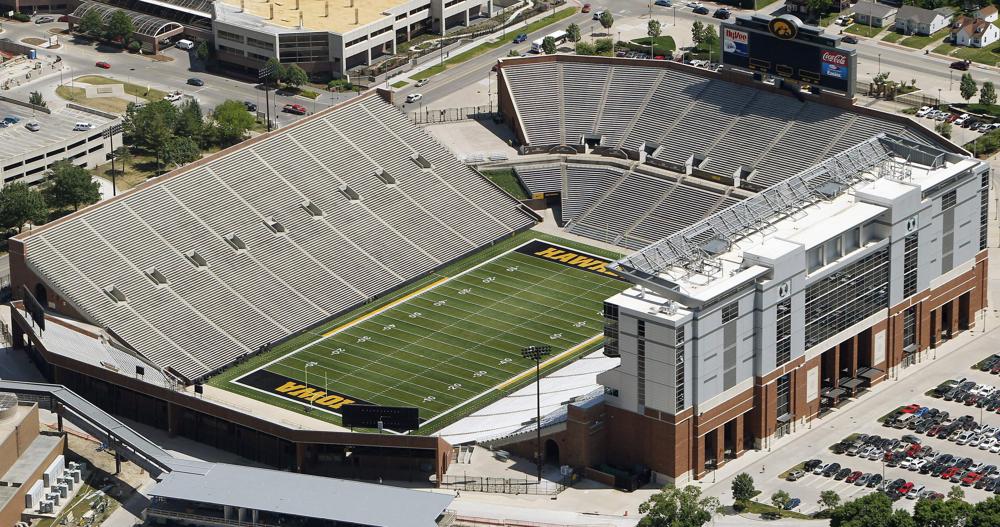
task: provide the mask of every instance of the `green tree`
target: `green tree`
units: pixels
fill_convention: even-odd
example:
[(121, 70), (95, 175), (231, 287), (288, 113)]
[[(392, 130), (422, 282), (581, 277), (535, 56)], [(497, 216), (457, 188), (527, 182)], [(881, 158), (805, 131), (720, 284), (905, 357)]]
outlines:
[(127, 163), (132, 160), (132, 154), (129, 148), (123, 145), (116, 148), (112, 153), (112, 160), (120, 163), (118, 170), (124, 175)]
[(699, 46), (703, 41), (704, 37), (705, 25), (700, 21), (696, 20), (692, 26), (692, 40), (695, 46)]
[(608, 54), (612, 52), (614, 47), (614, 41), (610, 38), (598, 38), (595, 42), (595, 50), (596, 54), (600, 55), (604, 55)]
[(892, 503), (884, 493), (871, 493), (855, 500), (849, 501), (832, 510), (830, 518), (830, 527), (915, 527), (916, 525), (906, 510), (893, 511)]
[(130, 17), (123, 10), (116, 10), (109, 19), (106, 30), (108, 35), (112, 40), (121, 39), (121, 43), (124, 48), (134, 32), (134, 26)]
[(959, 500), (952, 499), (946, 500), (929, 500), (921, 499), (916, 504), (913, 515), (913, 520), (921, 527), (962, 527), (967, 524), (969, 516), (973, 509), (971, 505)]
[(516, 49), (510, 49), (508, 53), (508, 57), (520, 57), (521, 53)]
[(81, 206), (93, 203), (100, 200), (99, 184), (93, 178), (89, 171), (66, 160), (60, 160), (51, 166), (44, 190), (45, 201), (52, 207), (61, 208), (70, 207), (74, 210), (78, 210)]
[(95, 37), (104, 32), (104, 25), (100, 15), (96, 9), (90, 9), (86, 11), (77, 24), (77, 30), (82, 33)]
[(711, 50), (718, 46), (719, 42), (719, 38), (717, 34), (713, 25), (709, 25), (704, 28), (702, 43), (701, 44), (703, 48), (707, 50)]
[(689, 486), (682, 489), (667, 487), (640, 505), (639, 512), (646, 515), (638, 522), (638, 527), (700, 527), (711, 521), (719, 506), (718, 500), (713, 497), (701, 498), (701, 489)]
[(952, 135), (952, 124), (947, 122), (940, 122), (936, 124), (934, 129), (938, 134), (947, 139), (950, 139)]
[(300, 67), (296, 64), (292, 64), (284, 69), (282, 79), (282, 80), (286, 85), (297, 88), (307, 83), (308, 81), (308, 74)]
[(25, 182), (14, 182), (0, 188), (0, 224), (5, 230), (16, 229), (19, 233), (24, 225), (28, 223), (35, 225), (43, 224), (46, 220), (48, 211), (44, 198), (41, 193), (30, 188)]
[(983, 85), (980, 91), (980, 96), (979, 103), (986, 105), (994, 105), (997, 100), (997, 93), (994, 84), (989, 81), (983, 83)]
[(201, 157), (201, 150), (200, 146), (194, 139), (184, 136), (175, 136), (170, 139), (164, 147), (163, 152), (163, 156), (164, 162), (168, 165), (180, 166), (195, 161)]
[(211, 51), (209, 46), (206, 41), (201, 41), (196, 49), (196, 56), (199, 60), (203, 62), (207, 62), (211, 55)]
[(977, 92), (977, 85), (970, 73), (967, 72), (962, 75), (960, 83), (960, 93), (963, 99), (968, 102)]
[(199, 144), (203, 144), (205, 137), (205, 130), (204, 117), (199, 103), (193, 99), (187, 99), (180, 105), (175, 130), (176, 135), (190, 138)]
[(838, 506), (840, 502), (840, 497), (834, 490), (825, 490), (820, 493), (819, 499), (817, 503), (822, 506), (824, 510), (832, 509)]
[(965, 493), (961, 486), (957, 485), (952, 485), (947, 494), (947, 499), (952, 500), (963, 500), (965, 497)]
[(745, 502), (750, 500), (757, 494), (752, 476), (745, 472), (738, 473), (731, 484), (734, 500), (740, 502)]
[(606, 35), (610, 30), (614, 23), (614, 18), (610, 11), (606, 10), (601, 13), (599, 20), (600, 24), (605, 30)]
[(29, 96), (29, 103), (35, 106), (40, 107), (46, 107), (47, 105), (41, 93), (37, 91), (32, 91)]
[(661, 25), (659, 21), (654, 19), (648, 20), (647, 29), (647, 34), (650, 38), (651, 55), (655, 55), (655, 45), (656, 41), (661, 34)]
[(771, 497), (771, 501), (772, 505), (779, 509), (784, 509), (786, 505), (791, 501), (791, 497), (786, 491), (782, 490), (778, 490), (777, 492), (773, 493)]
[(547, 36), (543, 39), (542, 45), (542, 49), (545, 54), (553, 54), (557, 52), (557, 47), (554, 38)]
[(806, 0), (806, 6), (812, 16), (818, 18), (830, 10), (833, 4), (832, 0)]
[(970, 515), (968, 524), (965, 527), (995, 527), (1000, 525), (1000, 497), (996, 496), (992, 496), (987, 499), (979, 502), (975, 505)]
[(575, 43), (580, 41), (582, 37), (580, 27), (576, 23), (572, 23), (566, 28), (567, 36), (568, 40)]
[(212, 114), (212, 119), (217, 140), (224, 146), (234, 144), (242, 140), (254, 123), (254, 118), (246, 109), (242, 102), (233, 100), (227, 100), (215, 108)]
[(154, 154), (158, 170), (161, 165), (163, 150), (170, 139), (174, 136), (179, 113), (178, 108), (168, 101), (160, 100), (148, 104), (134, 111), (129, 124), (134, 131), (134, 143), (146, 151)]
[(595, 46), (587, 42), (581, 41), (576, 43), (575, 50), (577, 55), (595, 55), (596, 53)]
[(267, 60), (263, 69), (269, 70), (270, 74), (264, 79), (267, 84), (277, 86), (278, 82), (285, 76), (284, 71), (284, 67), (277, 59), (272, 57)]

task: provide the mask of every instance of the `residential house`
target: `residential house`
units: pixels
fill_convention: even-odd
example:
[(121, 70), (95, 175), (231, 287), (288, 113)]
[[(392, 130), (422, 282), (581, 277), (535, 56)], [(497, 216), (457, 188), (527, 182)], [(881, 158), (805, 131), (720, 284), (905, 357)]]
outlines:
[(998, 10), (996, 6), (991, 4), (981, 8), (977, 10), (974, 14), (975, 18), (983, 19), (987, 22), (993, 22), (997, 21), (1000, 16), (998, 16)]
[(855, 6), (854, 20), (856, 24), (874, 27), (884, 27), (892, 25), (897, 14), (898, 8), (884, 4), (873, 2), (858, 2)]
[(894, 27), (896, 31), (909, 35), (930, 35), (949, 26), (952, 19), (952, 8), (947, 7), (931, 10), (909, 5), (901, 6), (896, 15)]
[(957, 46), (984, 47), (1000, 39), (1000, 28), (985, 19), (961, 16), (952, 24), (951, 35), (952, 42)]

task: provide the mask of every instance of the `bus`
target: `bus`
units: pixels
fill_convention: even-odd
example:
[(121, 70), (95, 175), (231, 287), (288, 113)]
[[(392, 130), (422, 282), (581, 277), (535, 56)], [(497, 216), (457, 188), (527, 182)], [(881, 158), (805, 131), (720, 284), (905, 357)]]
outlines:
[(536, 40), (532, 42), (531, 49), (531, 53), (543, 53), (543, 46), (544, 38), (552, 38), (557, 46), (566, 42), (568, 35), (566, 31), (556, 31), (541, 39)]

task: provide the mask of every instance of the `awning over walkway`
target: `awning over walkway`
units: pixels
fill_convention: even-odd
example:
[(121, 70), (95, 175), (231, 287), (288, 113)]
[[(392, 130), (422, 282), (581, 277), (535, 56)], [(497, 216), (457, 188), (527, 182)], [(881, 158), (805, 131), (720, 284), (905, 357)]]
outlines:
[(869, 367), (865, 367), (858, 369), (857, 374), (859, 377), (864, 378), (870, 380), (874, 380), (886, 373), (882, 370), (877, 368)]
[(100, 15), (102, 22), (107, 23), (116, 11), (122, 11), (130, 18), (133, 24), (135, 34), (150, 39), (160, 40), (183, 32), (183, 26), (179, 23), (169, 20), (120, 8), (116, 6), (90, 1), (83, 1), (73, 12), (70, 17), (78, 21), (90, 11), (95, 11)]
[(851, 390), (861, 387), (864, 383), (864, 380), (857, 378), (842, 378), (840, 381), (839, 386), (846, 389)]
[(839, 388), (834, 388), (832, 389), (828, 388), (823, 391), (821, 395), (828, 398), (836, 398), (840, 397), (846, 393), (846, 390)]

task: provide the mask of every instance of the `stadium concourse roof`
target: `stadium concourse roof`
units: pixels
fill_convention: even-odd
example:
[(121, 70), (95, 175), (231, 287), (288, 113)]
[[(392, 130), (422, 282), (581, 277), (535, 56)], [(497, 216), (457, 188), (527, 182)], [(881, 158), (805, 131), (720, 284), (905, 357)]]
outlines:
[(424, 491), (418, 491), (377, 484), (372, 484), (227, 464), (214, 464), (203, 473), (171, 472), (148, 493), (152, 497), (245, 508), (266, 512), (339, 522), (362, 526), (395, 527), (434, 527), (436, 520), (453, 500), (453, 495)]
[(323, 111), (270, 134), (259, 136), (12, 239), (12, 245), (23, 244), (22, 255), (29, 269), (87, 322), (106, 329), (147, 360), (189, 381), (198, 380), (278, 340), (333, 317), (510, 234), (534, 225), (535, 217), (512, 198), (456, 160), (448, 150), (410, 122), (397, 109), (377, 97), (363, 96)]

